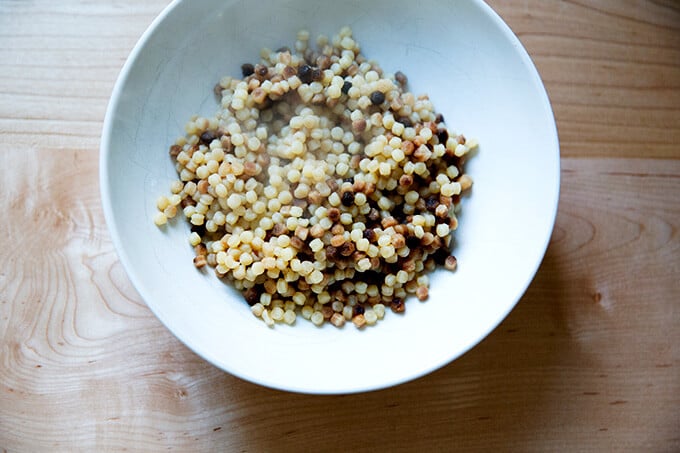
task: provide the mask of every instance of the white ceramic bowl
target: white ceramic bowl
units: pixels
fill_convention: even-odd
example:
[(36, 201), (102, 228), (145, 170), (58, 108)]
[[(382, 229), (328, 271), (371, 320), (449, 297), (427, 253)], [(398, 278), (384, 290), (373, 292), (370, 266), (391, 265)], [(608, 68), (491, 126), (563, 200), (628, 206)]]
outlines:
[[(244, 379), (274, 388), (307, 393), (347, 393), (383, 388), (417, 378), (448, 363), (474, 346), (499, 324), (522, 296), (541, 262), (553, 228), (559, 192), (559, 146), (553, 114), (540, 77), (521, 44), (499, 17), (481, 0), (439, 1), (337, 1), (279, 0), (241, 1), (225, 0), (179, 1), (174, 1), (151, 25), (133, 50), (120, 75), (107, 112), (101, 144), (101, 190), (105, 214), (115, 247), (131, 280), (154, 314), (187, 346), (218, 367)], [(449, 128), (478, 139), (482, 146), (466, 168), (475, 181), (471, 196), (464, 199), (454, 253), (460, 262), (458, 272), (438, 271), (432, 275), (429, 301), (408, 300), (405, 316), (389, 314), (375, 327), (358, 330), (350, 323), (340, 330), (330, 325), (319, 328), (300, 318), (295, 326), (279, 325), (270, 329), (253, 316), (240, 295), (210, 274), (197, 272), (192, 263), (193, 252), (187, 241), (188, 226), (181, 220), (161, 230), (152, 223), (156, 197), (167, 192), (176, 175), (167, 151), (191, 114), (213, 115), (218, 108), (211, 89), (222, 75), (240, 76), (240, 64), (255, 61), (261, 48), (293, 44), (298, 28), (333, 35), (344, 25), (351, 26), (364, 54), (390, 72), (401, 70), (407, 74), (411, 91), (429, 94), (437, 110), (445, 116)]]

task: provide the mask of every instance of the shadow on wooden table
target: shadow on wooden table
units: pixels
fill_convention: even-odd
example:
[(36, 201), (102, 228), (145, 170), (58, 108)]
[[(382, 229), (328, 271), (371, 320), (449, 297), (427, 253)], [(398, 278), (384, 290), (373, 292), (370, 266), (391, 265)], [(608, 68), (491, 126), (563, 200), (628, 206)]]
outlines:
[[(294, 450), (302, 448), (311, 451), (400, 448), (416, 449), (451, 448), (450, 439), (455, 439), (459, 448), (520, 445), (540, 435), (541, 421), (536, 418), (540, 407), (555, 389), (560, 378), (559, 367), (573, 352), (568, 351), (559, 302), (560, 295), (565, 291), (554, 249), (559, 242), (551, 246), (531, 286), (513, 311), (491, 335), (462, 357), (430, 375), (396, 387), (369, 393), (340, 396), (316, 396), (293, 394), (268, 389), (225, 375), (214, 380), (215, 390), (224, 385), (224, 412), (215, 418), (213, 432), (209, 434), (211, 446), (250, 451)], [(261, 403), (241, 406), (236, 415), (229, 407), (247, 400)]]

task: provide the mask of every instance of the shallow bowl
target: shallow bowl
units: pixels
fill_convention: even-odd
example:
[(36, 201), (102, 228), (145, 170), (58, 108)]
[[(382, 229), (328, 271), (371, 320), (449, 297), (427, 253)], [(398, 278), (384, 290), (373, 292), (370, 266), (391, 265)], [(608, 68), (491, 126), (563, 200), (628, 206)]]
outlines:
[[(218, 367), (241, 378), (273, 388), (309, 393), (349, 393), (383, 388), (415, 379), (443, 366), (465, 353), (493, 330), (514, 307), (530, 283), (544, 255), (554, 223), (559, 193), (559, 146), (553, 114), (542, 82), (526, 51), (505, 23), (482, 0), (438, 1), (278, 1), (180, 0), (172, 2), (145, 32), (127, 60), (114, 89), (106, 117), (101, 144), (101, 193), (107, 223), (119, 257), (136, 289), (162, 323), (192, 350)], [(192, 114), (213, 115), (218, 107), (211, 89), (222, 75), (240, 76), (240, 64), (255, 60), (261, 47), (292, 46), (297, 30), (306, 28), (313, 34), (335, 35), (343, 24), (351, 26), (365, 56), (378, 61), (386, 72), (402, 71), (408, 75), (410, 91), (428, 94), (450, 129), (478, 139), (480, 148), (465, 168), (475, 181), (471, 194), (463, 199), (454, 251), (460, 267), (454, 273), (439, 269), (431, 275), (430, 297), (425, 303), (409, 299), (404, 316), (390, 313), (376, 326), (359, 330), (350, 323), (340, 330), (329, 324), (319, 328), (300, 318), (294, 326), (280, 325), (269, 329), (251, 314), (241, 295), (209, 273), (198, 272), (192, 264), (193, 252), (187, 241), (188, 225), (179, 218), (161, 230), (154, 225), (155, 201), (177, 176), (167, 151)]]

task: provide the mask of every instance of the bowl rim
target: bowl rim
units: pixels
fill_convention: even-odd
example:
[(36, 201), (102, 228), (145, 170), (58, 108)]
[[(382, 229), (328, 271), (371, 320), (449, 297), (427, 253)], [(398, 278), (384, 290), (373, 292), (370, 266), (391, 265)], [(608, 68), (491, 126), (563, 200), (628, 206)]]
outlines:
[(555, 197), (546, 213), (550, 225), (541, 241), (540, 254), (526, 280), (520, 288), (512, 303), (508, 303), (505, 309), (498, 313), (497, 319), (470, 341), (468, 346), (429, 366), (420, 368), (404, 377), (384, 379), (380, 384), (358, 386), (342, 389), (311, 389), (293, 385), (284, 385), (262, 376), (256, 376), (224, 364), (196, 345), (191, 338), (187, 338), (168, 325), (153, 304), (149, 304), (150, 297), (144, 284), (136, 272), (115, 225), (113, 203), (110, 191), (109, 164), (111, 153), (111, 140), (114, 130), (114, 117), (121, 100), (121, 95), (132, 70), (144, 48), (158, 27), (173, 10), (186, 0), (172, 0), (154, 19), (142, 34), (130, 52), (117, 77), (106, 110), (101, 134), (99, 164), (100, 196), (107, 228), (119, 260), (136, 291), (156, 318), (179, 340), (194, 353), (212, 365), (238, 378), (270, 388), (301, 394), (349, 394), (379, 390), (409, 382), (434, 372), (466, 354), (494, 331), (517, 305), (534, 279), (543, 261), (554, 230), (559, 205), (561, 177), (560, 146), (557, 126), (552, 106), (546, 88), (532, 59), (518, 37), (495, 10), (482, 0), (467, 0), (477, 6), (494, 24), (503, 35), (514, 47), (531, 77), (542, 105), (549, 116), (550, 129), (548, 133), (555, 148), (548, 151), (556, 154), (555, 187), (553, 187)]

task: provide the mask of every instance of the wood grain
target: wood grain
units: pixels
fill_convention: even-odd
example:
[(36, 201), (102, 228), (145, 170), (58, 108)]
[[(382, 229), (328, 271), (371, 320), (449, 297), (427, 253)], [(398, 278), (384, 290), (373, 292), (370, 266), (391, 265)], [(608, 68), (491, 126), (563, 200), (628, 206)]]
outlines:
[(680, 8), (675, 1), (602, 0), (489, 2), (520, 37), (544, 78), (557, 118), (563, 152), (561, 200), (555, 230), (540, 272), (514, 311), (488, 338), (460, 359), (423, 379), (369, 394), (323, 397), (278, 392), (245, 382), (213, 368), (182, 345), (152, 315), (131, 286), (113, 250), (100, 207), (98, 180), (98, 148), (103, 116), (115, 78), (134, 43), (167, 1), (44, 1), (0, 0), (0, 201), (6, 208), (0, 238), (0, 451), (327, 451), (438, 451), (680, 451), (680, 148)]
[(554, 1), (489, 2), (509, 24), (520, 38), (534, 61), (546, 85), (557, 119), (563, 156), (585, 157), (600, 156), (677, 158), (680, 139), (680, 13), (677, 1)]

